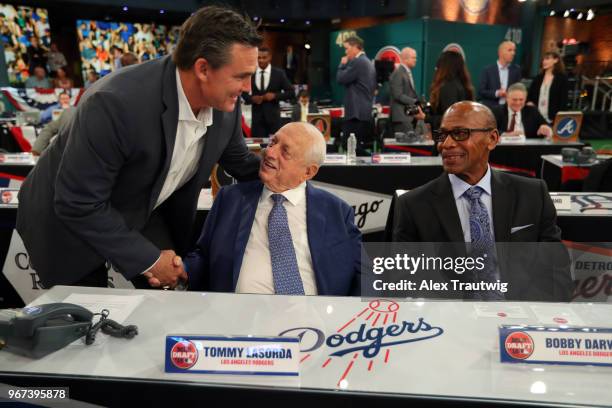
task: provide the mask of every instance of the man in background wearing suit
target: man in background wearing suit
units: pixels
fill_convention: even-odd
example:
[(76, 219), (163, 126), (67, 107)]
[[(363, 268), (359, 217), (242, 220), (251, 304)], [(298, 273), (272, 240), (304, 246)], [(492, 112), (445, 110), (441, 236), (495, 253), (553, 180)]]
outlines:
[(520, 82), (514, 84), (508, 88), (507, 95), (507, 104), (498, 106), (493, 109), (499, 131), (502, 133), (502, 137), (506, 135), (524, 135), (528, 138), (534, 138), (541, 137), (552, 138), (552, 130), (547, 124), (543, 117), (535, 106), (526, 105), (527, 95), (527, 88)]
[[(443, 117), (440, 130), (436, 137), (445, 172), (440, 177), (401, 196), (394, 211), (393, 242), (469, 242), (472, 248), (486, 248), (488, 254), (495, 253), (495, 243), (510, 242), (552, 242), (559, 243), (556, 257), (547, 260), (552, 264), (557, 261), (561, 264), (566, 253), (560, 241), (561, 232), (556, 223), (556, 211), (543, 180), (523, 177), (492, 170), (488, 163), (489, 154), (500, 140), (494, 118), (488, 107), (475, 102), (463, 101), (452, 104)], [(489, 256), (484, 276), (477, 274), (477, 278), (491, 282), (497, 279), (508, 283), (508, 291), (505, 295), (492, 291), (463, 295), (469, 298), (490, 299), (558, 301), (568, 301), (571, 295), (572, 285), (569, 268), (548, 265), (534, 274), (523, 274), (516, 269), (502, 267), (508, 259), (500, 259), (498, 267), (494, 264), (495, 256)]]
[(418, 96), (415, 88), (413, 76), (411, 70), (416, 66), (417, 60), (417, 54), (414, 49), (407, 47), (400, 52), (400, 59), (401, 63), (390, 76), (389, 83), (391, 98), (391, 116), (394, 132), (398, 132), (405, 133), (411, 130), (414, 130), (413, 119), (423, 120), (426, 117), (419, 106), (418, 110), (418, 114), (410, 117), (406, 112), (407, 108), (416, 106), (418, 100)]
[(510, 41), (503, 41), (498, 48), (498, 60), (495, 64), (485, 67), (481, 74), (478, 93), (482, 103), (492, 108), (498, 105), (502, 105), (506, 103), (506, 95), (508, 87), (521, 80), (521, 71), (518, 65), (512, 64), (516, 51), (516, 45)]
[(303, 122), (307, 122), (307, 117), (308, 113), (315, 114), (319, 112), (318, 108), (314, 102), (310, 102), (310, 96), (307, 90), (301, 90), (298, 95), (298, 103), (294, 106), (292, 111), (291, 120), (295, 122), (299, 121)]
[(241, 130), (240, 93), (250, 91), (251, 77), (256, 69), (257, 47), (262, 40), (252, 24), (238, 13), (221, 7), (211, 6), (196, 11), (181, 27), (180, 39), (173, 55), (116, 71), (93, 84), (83, 96), (69, 126), (64, 127), (20, 188), (17, 229), (29, 254), (31, 264), (45, 287), (57, 285), (107, 286), (107, 264), (111, 264), (137, 287), (173, 287), (188, 276), (174, 258), (188, 249), (199, 193), (208, 180), (214, 164), (218, 162), (231, 174), (241, 179), (255, 178), (260, 160), (248, 151)]
[(70, 95), (63, 91), (59, 96), (59, 102), (60, 106), (63, 110), (60, 116), (56, 120), (52, 120), (43, 128), (32, 146), (32, 154), (36, 156), (40, 155), (48, 146), (53, 138), (57, 135), (60, 129), (69, 123), (76, 109), (76, 108), (70, 105)]
[(253, 90), (251, 94), (242, 94), (245, 101), (252, 104), (252, 137), (267, 137), (275, 133), (280, 127), (280, 108), (279, 101), (284, 100), (290, 100), (294, 98), (294, 90), (283, 70), (272, 66), (270, 62), (271, 60), (271, 51), (266, 47), (259, 48), (258, 59), (258, 67), (256, 72), (252, 79), (251, 89)]
[(354, 211), (348, 204), (328, 192), (314, 187), (307, 181), (314, 177), (325, 158), (326, 144), (319, 130), (309, 123), (293, 122), (282, 127), (273, 137), (263, 153), (259, 174), (261, 180), (224, 187), (216, 197), (195, 250), (184, 259), (185, 268), (189, 276), (190, 289), (227, 292), (299, 295), (358, 295), (360, 284), (361, 235), (354, 223)]
[(374, 94), (376, 87), (376, 74), (374, 66), (363, 50), (364, 45), (363, 40), (357, 37), (349, 37), (344, 41), (345, 55), (341, 60), (337, 72), (337, 82), (345, 87), (344, 104), (344, 121), (342, 127), (344, 139), (342, 142), (345, 146), (350, 133), (355, 133), (359, 148), (363, 151), (365, 144), (371, 141), (373, 137), (372, 110)]

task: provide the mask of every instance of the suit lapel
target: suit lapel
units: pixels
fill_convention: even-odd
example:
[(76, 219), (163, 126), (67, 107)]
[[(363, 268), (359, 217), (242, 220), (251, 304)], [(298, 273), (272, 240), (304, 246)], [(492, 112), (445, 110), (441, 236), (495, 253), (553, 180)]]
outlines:
[(164, 150), (162, 154), (163, 155), (163, 166), (160, 173), (157, 178), (153, 187), (149, 205), (149, 212), (151, 212), (156, 203), (169, 170), (175, 141), (178, 122), (178, 99), (176, 75), (176, 67), (170, 58), (168, 57), (164, 74), (164, 85), (162, 91), (162, 99), (166, 109), (162, 114), (162, 122)]
[(325, 237), (326, 219), (324, 215), (325, 211), (310, 211), (317, 205), (321, 206), (321, 203), (315, 203), (313, 188), (309, 182), (307, 182), (306, 191), (306, 215), (308, 242), (311, 255), (312, 264), (317, 283), (318, 292), (321, 293), (321, 289), (326, 286), (325, 277), (322, 271), (322, 267), (319, 263), (316, 254), (320, 254), (324, 252), (324, 247), (326, 242)]
[(235, 291), (237, 281), (239, 276), (245, 249), (248, 242), (258, 203), (264, 185), (260, 183), (253, 183), (253, 188), (247, 190), (242, 197), (239, 207), (241, 209), (240, 213), (240, 217), (238, 221), (238, 228), (234, 245), (233, 279), (232, 287), (232, 291)]
[(495, 234), (495, 238), (497, 242), (509, 242), (512, 218), (514, 211), (515, 193), (511, 186), (506, 182), (503, 179), (498, 172), (492, 170), (492, 197), (493, 219)]
[(458, 213), (457, 208), (448, 176), (445, 171), (436, 181), (432, 191), (433, 195), (431, 203), (450, 242), (463, 242), (464, 238)]

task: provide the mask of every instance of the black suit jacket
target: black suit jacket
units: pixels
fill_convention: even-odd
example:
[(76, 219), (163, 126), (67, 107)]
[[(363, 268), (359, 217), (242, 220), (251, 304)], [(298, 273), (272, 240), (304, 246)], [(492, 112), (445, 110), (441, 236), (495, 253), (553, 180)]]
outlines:
[[(549, 90), (548, 111), (548, 117), (552, 123), (553, 122), (557, 113), (558, 112), (566, 109), (568, 100), (568, 80), (566, 76), (562, 74), (559, 74), (554, 76)], [(527, 101), (533, 102), (537, 107), (539, 102), (540, 90), (544, 76), (543, 72), (537, 76), (534, 79), (530, 86)]]
[[(299, 102), (297, 104), (293, 106), (293, 108), (291, 116), (291, 120), (294, 121), (300, 121), (301, 118), (302, 108)], [(308, 107), (308, 113), (319, 113), (319, 110), (317, 106), (314, 102), (309, 102)]]
[[(547, 124), (545, 120), (536, 107), (525, 105), (521, 111), (521, 119), (525, 133), (526, 138), (541, 138), (545, 136), (536, 135), (540, 125)], [(497, 122), (497, 127), (501, 135), (504, 132), (508, 129), (509, 119), (508, 107), (505, 105), (501, 105), (494, 108), (493, 112)]]
[[(493, 228), (496, 242), (520, 243), (551, 242), (560, 244), (553, 246), (557, 256), (549, 261), (552, 265), (532, 275), (526, 275), (512, 268), (513, 254), (505, 258), (500, 257), (500, 267), (501, 281), (510, 283), (506, 296), (507, 300), (569, 301), (573, 287), (569, 271), (567, 253), (560, 242), (562, 232), (556, 224), (556, 211), (543, 180), (527, 178), (500, 172), (492, 171), (491, 187), (492, 195)], [(440, 177), (403, 195), (398, 199), (394, 214), (393, 231), (393, 242), (464, 242), (464, 237), (458, 212), (448, 174), (444, 172)], [(513, 233), (511, 228), (528, 226)]]
[(248, 104), (252, 103), (251, 96), (259, 95), (263, 95), (269, 92), (275, 93), (276, 97), (274, 100), (252, 105), (252, 121), (262, 120), (268, 123), (273, 123), (280, 120), (280, 110), (279, 101), (284, 100), (291, 100), (295, 96), (293, 88), (286, 76), (283, 70), (272, 66), (268, 86), (265, 90), (258, 89), (260, 79), (257, 74), (253, 75), (251, 79), (251, 83), (252, 95), (244, 93), (243, 97)]
[[(129, 280), (152, 266), (161, 251), (143, 232), (149, 221), (169, 170), (178, 125), (178, 100), (175, 64), (169, 56), (160, 59), (118, 70), (95, 83), (83, 96), (69, 126), (62, 127), (56, 140), (42, 155), (20, 189), (17, 228), (29, 253), (31, 262), (45, 286), (74, 283), (107, 260)], [(216, 162), (241, 179), (256, 177), (259, 159), (248, 151), (242, 136), (240, 107), (237, 103), (234, 112), (213, 111), (213, 125), (208, 128), (196, 174), (157, 208), (153, 238), (172, 242), (178, 254), (187, 250), (196, 212), (198, 196)], [(147, 78), (147, 86), (143, 86), (142, 78)]]
[[(499, 74), (499, 69), (496, 63), (485, 67), (481, 73), (478, 94), (482, 103), (490, 107), (494, 107), (499, 105), (499, 98), (494, 95), (496, 91), (501, 88), (501, 84)], [(514, 83), (521, 81), (521, 70), (519, 66), (511, 63), (508, 68), (508, 82), (507, 86), (509, 87)]]
[(337, 82), (346, 88), (344, 98), (344, 120), (356, 119), (363, 121), (370, 121), (372, 118), (372, 110), (374, 97), (374, 93), (376, 88), (376, 72), (373, 64), (364, 53), (358, 57), (351, 60), (347, 63), (339, 66), (337, 72)]
[(459, 79), (454, 78), (454, 79), (445, 82), (441, 85), (438, 100), (438, 105), (431, 113), (426, 116), (426, 122), (430, 123), (432, 130), (439, 130), (443, 114), (454, 103), (468, 99), (468, 93)]

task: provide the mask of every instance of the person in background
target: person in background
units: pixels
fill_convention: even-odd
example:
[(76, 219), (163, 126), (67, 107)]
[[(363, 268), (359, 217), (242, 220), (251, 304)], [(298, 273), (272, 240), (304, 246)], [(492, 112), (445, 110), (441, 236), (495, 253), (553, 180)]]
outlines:
[(128, 53), (124, 53), (121, 57), (121, 66), (123, 67), (137, 64), (139, 63), (138, 59), (136, 55), (130, 52), (126, 52)]
[(255, 137), (260, 137), (264, 138), (275, 133), (279, 129), (281, 124), (280, 115), (280, 108), (279, 101), (284, 100), (284, 101), (291, 100), (295, 97), (294, 90), (282, 69), (271, 66), (272, 55), (270, 49), (266, 47), (260, 47), (258, 55), (258, 66), (257, 71), (251, 80), (251, 94), (245, 93), (242, 95), (246, 102), (252, 104), (252, 135)]
[(56, 78), (53, 79), (53, 87), (57, 88), (61, 88), (65, 90), (71, 90), (74, 86), (74, 81), (68, 77), (65, 68), (59, 67), (56, 72)]
[(65, 68), (67, 65), (67, 61), (63, 53), (59, 51), (56, 43), (52, 42), (50, 46), (50, 51), (46, 54), (47, 60), (47, 64), (51, 75), (54, 76), (59, 68)]
[(33, 70), (33, 76), (31, 76), (26, 80), (25, 85), (26, 88), (38, 88), (49, 89), (53, 87), (51, 82), (46, 74), (45, 68), (42, 66), (36, 66)]
[(310, 102), (310, 96), (308, 90), (301, 90), (298, 95), (298, 102), (293, 108), (291, 116), (291, 120), (294, 122), (307, 122), (307, 115), (310, 113), (318, 113), (319, 109), (314, 102)]
[(70, 101), (70, 95), (65, 91), (58, 94), (58, 102), (50, 106), (41, 112), (40, 119), (40, 124), (45, 124), (51, 121), (53, 116), (53, 111), (62, 109), (66, 109), (71, 106)]
[(342, 58), (337, 70), (337, 82), (345, 87), (344, 102), (344, 120), (342, 126), (343, 136), (342, 145), (346, 147), (346, 141), (351, 133), (356, 134), (358, 154), (365, 154), (365, 146), (373, 139), (372, 107), (377, 84), (374, 65), (364, 52), (364, 43), (361, 38), (353, 36), (345, 39), (343, 43), (345, 54)]
[(84, 85), (84, 88), (87, 89), (100, 78), (99, 77), (98, 73), (94, 70), (92, 69), (87, 72), (87, 78)]
[[(70, 104), (70, 97), (67, 92), (62, 92), (59, 96), (59, 105), (55, 105), (53, 110), (62, 109), (63, 111), (57, 120), (51, 120), (41, 131), (38, 135), (32, 147), (31, 153), (36, 156), (39, 156), (47, 148), (54, 138), (65, 125), (69, 123), (76, 110), (77, 109)], [(41, 116), (41, 122), (42, 120), (42, 114)]]
[(493, 110), (497, 123), (497, 127), (502, 136), (511, 136), (524, 135), (528, 138), (536, 138), (541, 137), (552, 138), (552, 130), (537, 109), (533, 106), (526, 105), (527, 95), (527, 88), (521, 83), (516, 83), (508, 88), (507, 95), (507, 104), (498, 106)]
[(27, 62), (30, 68), (30, 73), (33, 74), (36, 67), (40, 66), (45, 67), (47, 66), (46, 49), (40, 45), (37, 37), (33, 36), (30, 39), (30, 46), (28, 46), (26, 54), (27, 58)]
[(121, 59), (123, 55), (123, 51), (120, 46), (115, 45), (111, 48), (112, 54), (113, 65), (115, 70), (121, 68), (123, 65)]
[(416, 66), (417, 60), (417, 53), (413, 48), (407, 47), (400, 52), (400, 64), (391, 75), (389, 81), (389, 86), (391, 97), (391, 115), (393, 130), (395, 132), (406, 133), (414, 129), (414, 120), (421, 120), (426, 117), (419, 106), (418, 113), (412, 116), (407, 113), (407, 109), (416, 107), (419, 100), (415, 87), (412, 71)]
[(283, 67), (285, 71), (286, 75), (288, 79), (291, 83), (295, 83), (295, 78), (298, 68), (298, 57), (292, 45), (288, 45), (286, 49), (286, 53), (284, 59)]
[(430, 90), (430, 97), (431, 113), (426, 115), (425, 121), (430, 123), (432, 132), (439, 129), (442, 116), (447, 109), (456, 102), (474, 99), (474, 90), (470, 76), (462, 56), (458, 53), (454, 51), (445, 51), (440, 56), (436, 64), (436, 68)]
[(534, 79), (530, 86), (527, 99), (529, 105), (536, 106), (548, 124), (552, 124), (558, 111), (566, 109), (568, 100), (568, 80), (565, 74), (564, 64), (558, 53), (554, 51), (544, 52), (541, 71)]
[(512, 62), (516, 53), (516, 45), (511, 41), (503, 41), (498, 48), (498, 58), (497, 62), (484, 68), (481, 74), (478, 93), (482, 103), (491, 108), (506, 103), (506, 93), (509, 86), (521, 80), (521, 71), (520, 67)]

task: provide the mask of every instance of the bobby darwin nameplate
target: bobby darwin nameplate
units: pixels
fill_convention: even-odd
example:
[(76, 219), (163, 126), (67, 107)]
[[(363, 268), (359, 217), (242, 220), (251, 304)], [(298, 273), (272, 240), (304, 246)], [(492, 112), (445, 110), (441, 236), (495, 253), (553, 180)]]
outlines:
[(289, 376), (299, 376), (299, 364), (300, 358), (299, 339), (295, 337), (199, 336), (167, 335), (166, 341), (165, 371), (169, 373), (250, 375)]

